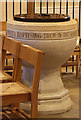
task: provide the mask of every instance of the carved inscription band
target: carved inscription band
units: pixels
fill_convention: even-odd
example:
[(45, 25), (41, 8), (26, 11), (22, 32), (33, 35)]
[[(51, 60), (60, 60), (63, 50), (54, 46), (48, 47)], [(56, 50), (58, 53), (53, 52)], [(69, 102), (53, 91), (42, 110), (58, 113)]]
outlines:
[(7, 36), (14, 37), (18, 39), (25, 39), (30, 40), (34, 40), (38, 39), (36, 40), (41, 39), (41, 40), (48, 39), (46, 40), (55, 39), (57, 40), (60, 39), (64, 40), (62, 39), (75, 38), (77, 35), (77, 29), (76, 29), (72, 31), (73, 30), (69, 31), (57, 31), (59, 32), (56, 31), (52, 32), (54, 31), (50, 32), (51, 31), (47, 32), (42, 32), (34, 31), (36, 32), (32, 31), (18, 31), (20, 30), (16, 31), (18, 30), (7, 29)]

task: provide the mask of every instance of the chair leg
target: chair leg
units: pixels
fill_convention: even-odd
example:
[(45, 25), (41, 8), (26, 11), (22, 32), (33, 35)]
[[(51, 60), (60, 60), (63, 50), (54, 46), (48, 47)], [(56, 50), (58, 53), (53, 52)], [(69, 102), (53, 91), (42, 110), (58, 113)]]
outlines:
[(38, 101), (38, 99), (36, 103), (36, 100), (34, 103), (34, 100), (31, 104), (31, 118), (37, 118), (38, 116), (38, 103), (37, 105)]
[(79, 73), (79, 55), (76, 55), (76, 59), (77, 63), (76, 68), (76, 77), (78, 77)]
[(62, 76), (62, 67), (60, 65), (60, 79)]

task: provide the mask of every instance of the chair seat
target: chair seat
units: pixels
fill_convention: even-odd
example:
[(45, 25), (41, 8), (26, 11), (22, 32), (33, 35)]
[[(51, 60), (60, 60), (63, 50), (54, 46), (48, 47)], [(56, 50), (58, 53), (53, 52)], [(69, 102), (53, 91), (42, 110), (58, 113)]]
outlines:
[(7, 105), (14, 104), (18, 102), (18, 103), (21, 102), (29, 101), (30, 99), (31, 93), (31, 89), (28, 88), (22, 84), (18, 82), (12, 82), (8, 83), (0, 83), (0, 88), (2, 88), (0, 95), (1, 98), (2, 96), (2, 101), (3, 103), (1, 104)]
[(0, 83), (8, 82), (12, 81), (12, 77), (3, 71), (1, 72), (0, 70)]
[(12, 82), (10, 83), (6, 83), (0, 84), (0, 87), (2, 84), (2, 95), (6, 95), (4, 94), (8, 95), (13, 94), (25, 93), (29, 92), (27, 88), (25, 88), (24, 84), (22, 87), (22, 84), (16, 82)]
[(16, 119), (21, 120), (23, 119), (24, 120), (29, 120), (27, 119), (31, 117), (30, 116), (26, 114), (23, 110), (13, 107), (11, 108), (4, 109), (3, 107), (1, 114), (0, 114), (2, 117), (2, 119), (11, 119), (9, 120), (13, 119), (16, 120), (14, 119), (18, 120)]

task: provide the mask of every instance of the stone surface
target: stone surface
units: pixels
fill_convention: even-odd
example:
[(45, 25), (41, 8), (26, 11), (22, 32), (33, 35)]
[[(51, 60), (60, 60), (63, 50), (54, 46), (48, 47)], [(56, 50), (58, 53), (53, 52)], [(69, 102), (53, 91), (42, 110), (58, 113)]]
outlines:
[(25, 39), (30, 40), (38, 40), (36, 39), (44, 40), (42, 39), (51, 40), (49, 39), (53, 40), (56, 39), (54, 40), (62, 39), (60, 40), (67, 39), (68, 39), (76, 37), (76, 31), (78, 30), (74, 29), (76, 30), (66, 31), (62, 31), (61, 33), (58, 31), (52, 31), (50, 32), (51, 31), (47, 32), (43, 31), (45, 32), (33, 31), (34, 32), (30, 31), (24, 31), (18, 30), (12, 31), (11, 29), (7, 29), (7, 35), (11, 37), (14, 37), (18, 39), (22, 39), (27, 40)]
[(62, 31), (73, 30), (77, 28), (77, 23), (76, 25), (77, 22), (76, 21), (72, 19), (73, 20), (71, 20), (67, 22), (61, 22), (55, 23), (57, 22), (47, 23), (41, 23), (37, 22), (39, 23), (35, 22), (37, 23), (30, 22), (32, 23), (28, 22), (20, 22), (12, 20), (11, 20), (7, 22), (7, 29), (19, 30), (26, 31)]
[[(14, 37), (15, 39), (25, 43), (29, 45), (44, 51), (45, 53), (43, 60), (43, 64), (40, 81), (39, 90), (38, 100), (39, 106), (38, 106), (40, 115), (41, 114), (56, 114), (68, 111), (72, 107), (72, 103), (70, 98), (69, 96), (69, 92), (70, 91), (66, 90), (60, 77), (60, 72), (59, 74), (60, 67), (70, 56), (73, 52), (76, 44), (77, 36), (77, 23), (75, 20), (71, 20), (67, 22), (51, 23), (39, 23), (21, 22), (20, 22), (12, 20), (7, 23), (7, 35), (11, 37)], [(23, 72), (24, 73), (22, 82), (30, 87), (32, 87), (31, 85), (32, 83), (33, 69), (30, 65), (24, 63)], [(29, 105), (27, 105), (29, 109), (30, 109)]]
[[(79, 96), (80, 98), (79, 89), (79, 82), (80, 78), (76, 78), (75, 75), (76, 74), (64, 74), (62, 77), (63, 82), (65, 87), (70, 91), (70, 96), (72, 100), (73, 104), (72, 109), (69, 111), (65, 113), (54, 115), (39, 115), (39, 118), (69, 118), (67, 119), (71, 118), (75, 118), (73, 119), (78, 118), (81, 117), (79, 115), (79, 111), (80, 113), (79, 108), (80, 107), (79, 104), (80, 106), (79, 101)], [(21, 107), (25, 110), (26, 110), (28, 109), (24, 106)]]

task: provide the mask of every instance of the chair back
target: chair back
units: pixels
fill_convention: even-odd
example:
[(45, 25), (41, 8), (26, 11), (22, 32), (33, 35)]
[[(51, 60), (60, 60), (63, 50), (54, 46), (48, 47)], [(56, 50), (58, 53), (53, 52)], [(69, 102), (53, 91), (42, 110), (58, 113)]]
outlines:
[(35, 104), (36, 101), (37, 103), (38, 98), (38, 94), (39, 82), (41, 69), (43, 56), (44, 53), (41, 51), (37, 49), (31, 47), (27, 45), (21, 44), (19, 52), (19, 56), (18, 60), (17, 64), (18, 62), (16, 72), (15, 79), (17, 82), (20, 78), (19, 77), (21, 72), (22, 60), (26, 61), (26, 62), (31, 64), (34, 65), (34, 71), (33, 80), (32, 87), (32, 91), (31, 96), (32, 94), (31, 98), (34, 104)]
[(26, 62), (31, 64), (34, 65), (34, 73), (33, 82), (33, 87), (32, 88), (36, 85), (34, 83), (40, 81), (38, 80), (40, 76), (40, 72), (42, 63), (42, 58), (44, 53), (41, 51), (37, 49), (30, 47), (29, 45), (21, 44), (20, 47), (18, 59), (16, 73), (17, 71), (15, 78), (16, 81), (19, 80), (19, 75), (18, 75), (20, 70), (21, 73), (20, 67), (21, 69), (23, 59), (25, 62), (26, 60)]
[(8, 51), (14, 55), (17, 55), (16, 51), (17, 51), (19, 45), (19, 41), (17, 41), (14, 39), (6, 36), (4, 40), (3, 46), (3, 50)]
[(77, 22), (77, 36), (79, 36), (79, 23), (77, 18), (75, 19)]
[[(6, 31), (6, 21), (0, 21), (0, 32), (5, 31)], [(3, 46), (4, 36), (1, 32), (0, 34), (0, 48), (1, 50)]]
[(2, 57), (2, 50), (4, 38), (5, 36), (1, 34), (0, 35), (0, 71), (1, 71), (3, 67), (1, 66), (3, 66)]
[(12, 54), (14, 55), (14, 59), (13, 72), (12, 77), (14, 81), (14, 76), (16, 69), (15, 70), (18, 58), (19, 51), (20, 43), (20, 42), (13, 39), (5, 36), (3, 41), (2, 52), (2, 70), (4, 70), (5, 59), (6, 57), (6, 52), (8, 51)]
[(1, 23), (0, 21), (0, 31), (6, 31), (6, 21), (2, 21)]

